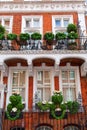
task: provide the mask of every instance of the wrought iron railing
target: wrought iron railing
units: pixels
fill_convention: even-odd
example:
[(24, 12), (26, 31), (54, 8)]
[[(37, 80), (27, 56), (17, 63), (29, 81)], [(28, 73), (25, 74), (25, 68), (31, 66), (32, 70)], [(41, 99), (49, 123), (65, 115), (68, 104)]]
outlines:
[(47, 44), (45, 40), (44, 42), (40, 40), (33, 40), (21, 41), (17, 40), (11, 41), (6, 39), (2, 40), (0, 40), (0, 50), (87, 50), (87, 37), (80, 37), (77, 39), (69, 39), (57, 40), (59, 41), (54, 40), (51, 44)]
[(72, 124), (76, 126), (78, 126), (79, 130), (86, 130), (87, 128), (87, 106), (83, 107), (84, 106), (80, 107), (80, 111), (76, 114), (72, 114), (72, 116), (69, 112), (68, 115), (66, 118), (58, 120), (51, 118), (50, 118), (49, 114), (50, 114), (49, 112), (36, 110), (36, 111), (34, 110), (23, 112), (23, 116), (20, 116), (22, 117), (18, 119), (14, 121), (12, 121), (8, 120), (4, 111), (0, 111), (0, 130), (34, 130), (38, 127), (36, 126), (44, 125), (48, 125), (52, 127), (52, 130), (59, 130), (57, 129), (63, 130), (65, 126), (69, 125), (73, 125)]

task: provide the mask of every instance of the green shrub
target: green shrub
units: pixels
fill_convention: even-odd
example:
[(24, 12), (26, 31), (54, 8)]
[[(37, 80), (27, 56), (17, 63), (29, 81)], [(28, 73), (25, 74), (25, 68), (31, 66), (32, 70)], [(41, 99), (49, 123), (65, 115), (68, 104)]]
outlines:
[(19, 36), (21, 41), (22, 39), (23, 41), (28, 40), (30, 39), (30, 35), (27, 33), (21, 33)]
[(52, 32), (48, 32), (44, 34), (44, 39), (48, 41), (50, 41), (54, 40), (54, 34)]
[(2, 33), (0, 33), (0, 40), (4, 40), (5, 38), (4, 34)]
[(55, 39), (58, 40), (66, 39), (66, 34), (63, 32), (57, 32), (55, 36)]
[(42, 37), (41, 34), (36, 32), (36, 33), (31, 34), (31, 39), (36, 40), (41, 40)]
[(78, 34), (74, 32), (70, 32), (72, 33), (68, 33), (68, 38), (71, 39), (77, 39), (78, 38)]
[(71, 23), (72, 24), (68, 24), (67, 29), (67, 31), (68, 33), (73, 32), (77, 33), (77, 29), (76, 25)]
[(10, 40), (16, 40), (17, 39), (17, 35), (12, 33), (8, 33), (10, 34), (7, 34), (7, 39)]

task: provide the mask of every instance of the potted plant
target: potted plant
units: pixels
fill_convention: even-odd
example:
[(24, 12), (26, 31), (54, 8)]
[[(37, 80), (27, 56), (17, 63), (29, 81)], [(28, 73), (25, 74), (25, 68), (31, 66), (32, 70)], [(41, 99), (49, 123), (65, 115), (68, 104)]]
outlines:
[(44, 40), (46, 41), (46, 45), (48, 49), (49, 50), (53, 49), (52, 48), (54, 38), (54, 34), (52, 32), (48, 32), (44, 34)]
[(27, 45), (28, 42), (26, 42), (30, 39), (30, 35), (27, 33), (21, 33), (19, 36), (20, 43), (19, 41), (20, 46), (22, 46), (22, 47)]
[(7, 108), (6, 115), (9, 120), (15, 120), (19, 118), (20, 118), (21, 113), (24, 107), (24, 105), (22, 103), (22, 97), (18, 94), (14, 94), (10, 96), (9, 100), (10, 102), (7, 106)]
[(55, 36), (55, 39), (58, 40), (62, 40), (66, 39), (67, 36), (66, 35), (64, 32), (57, 32)]
[(52, 32), (48, 32), (44, 34), (44, 39), (48, 42), (46, 43), (51, 44), (53, 42), (54, 38), (54, 34)]
[(70, 23), (69, 25), (68, 23), (67, 30), (68, 33), (74, 32), (77, 33), (77, 28), (75, 24)]
[(10, 40), (16, 40), (17, 39), (17, 35), (13, 33), (9, 33), (8, 35), (7, 33), (7, 39)]
[(68, 39), (77, 39), (78, 38), (78, 34), (74, 32), (72, 32), (68, 33), (68, 37), (67, 35)]
[(36, 33), (31, 34), (31, 39), (34, 40), (41, 40), (42, 37), (40, 33), (34, 32)]
[(21, 41), (25, 41), (30, 39), (30, 35), (27, 33), (21, 33), (19, 36), (19, 37)]
[(76, 101), (68, 101), (67, 104), (67, 108), (71, 114), (74, 114), (78, 112), (79, 107), (79, 103)]
[(69, 50), (76, 50), (77, 48), (77, 43), (75, 42), (69, 42), (67, 46)]

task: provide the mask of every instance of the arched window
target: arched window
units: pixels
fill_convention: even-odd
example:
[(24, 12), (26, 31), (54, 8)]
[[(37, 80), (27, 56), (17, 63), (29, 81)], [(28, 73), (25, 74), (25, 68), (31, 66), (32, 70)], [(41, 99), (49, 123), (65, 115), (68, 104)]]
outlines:
[(9, 130), (25, 130), (25, 128), (21, 127), (14, 127)]
[(65, 127), (64, 130), (80, 130), (78, 126), (74, 125), (69, 125)]
[(45, 126), (47, 125), (43, 126), (45, 125), (41, 126), (40, 126), (35, 129), (38, 130), (51, 130), (53, 129), (49, 126)]

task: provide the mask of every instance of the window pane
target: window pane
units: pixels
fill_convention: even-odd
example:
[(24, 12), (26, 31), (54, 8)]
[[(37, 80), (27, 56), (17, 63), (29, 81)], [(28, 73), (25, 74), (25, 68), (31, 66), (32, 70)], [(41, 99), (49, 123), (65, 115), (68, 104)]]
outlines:
[(4, 26), (7, 27), (11, 26), (10, 25), (10, 21), (9, 20), (5, 20), (4, 22)]
[(46, 83), (50, 83), (50, 72), (49, 71), (45, 71), (44, 74), (44, 82)]
[(51, 84), (50, 75), (50, 71), (37, 71), (37, 78), (36, 76), (37, 82), (36, 80), (38, 93), (39, 96), (37, 97), (40, 97), (40, 100), (47, 100), (48, 101), (50, 97), (51, 93)]
[(43, 98), (47, 101), (51, 100), (50, 99), (51, 92), (50, 88), (46, 88), (44, 91), (44, 95), (45, 97)]
[(12, 93), (19, 93), (22, 97), (23, 101), (25, 101), (25, 71), (20, 71), (22, 70), (13, 72), (12, 85)]
[(66, 19), (62, 22), (64, 22), (64, 27), (67, 27), (69, 23), (69, 20)]
[(65, 71), (62, 71), (62, 86), (64, 98), (65, 101), (71, 100), (75, 100), (76, 98), (76, 84), (75, 75), (75, 71), (73, 70), (69, 70)]
[(28, 27), (31, 27), (31, 20), (26, 20), (26, 25), (24, 26)]
[(39, 19), (34, 19), (33, 22), (33, 27), (39, 27)]
[(56, 19), (55, 22), (55, 27), (61, 27), (61, 20)]

